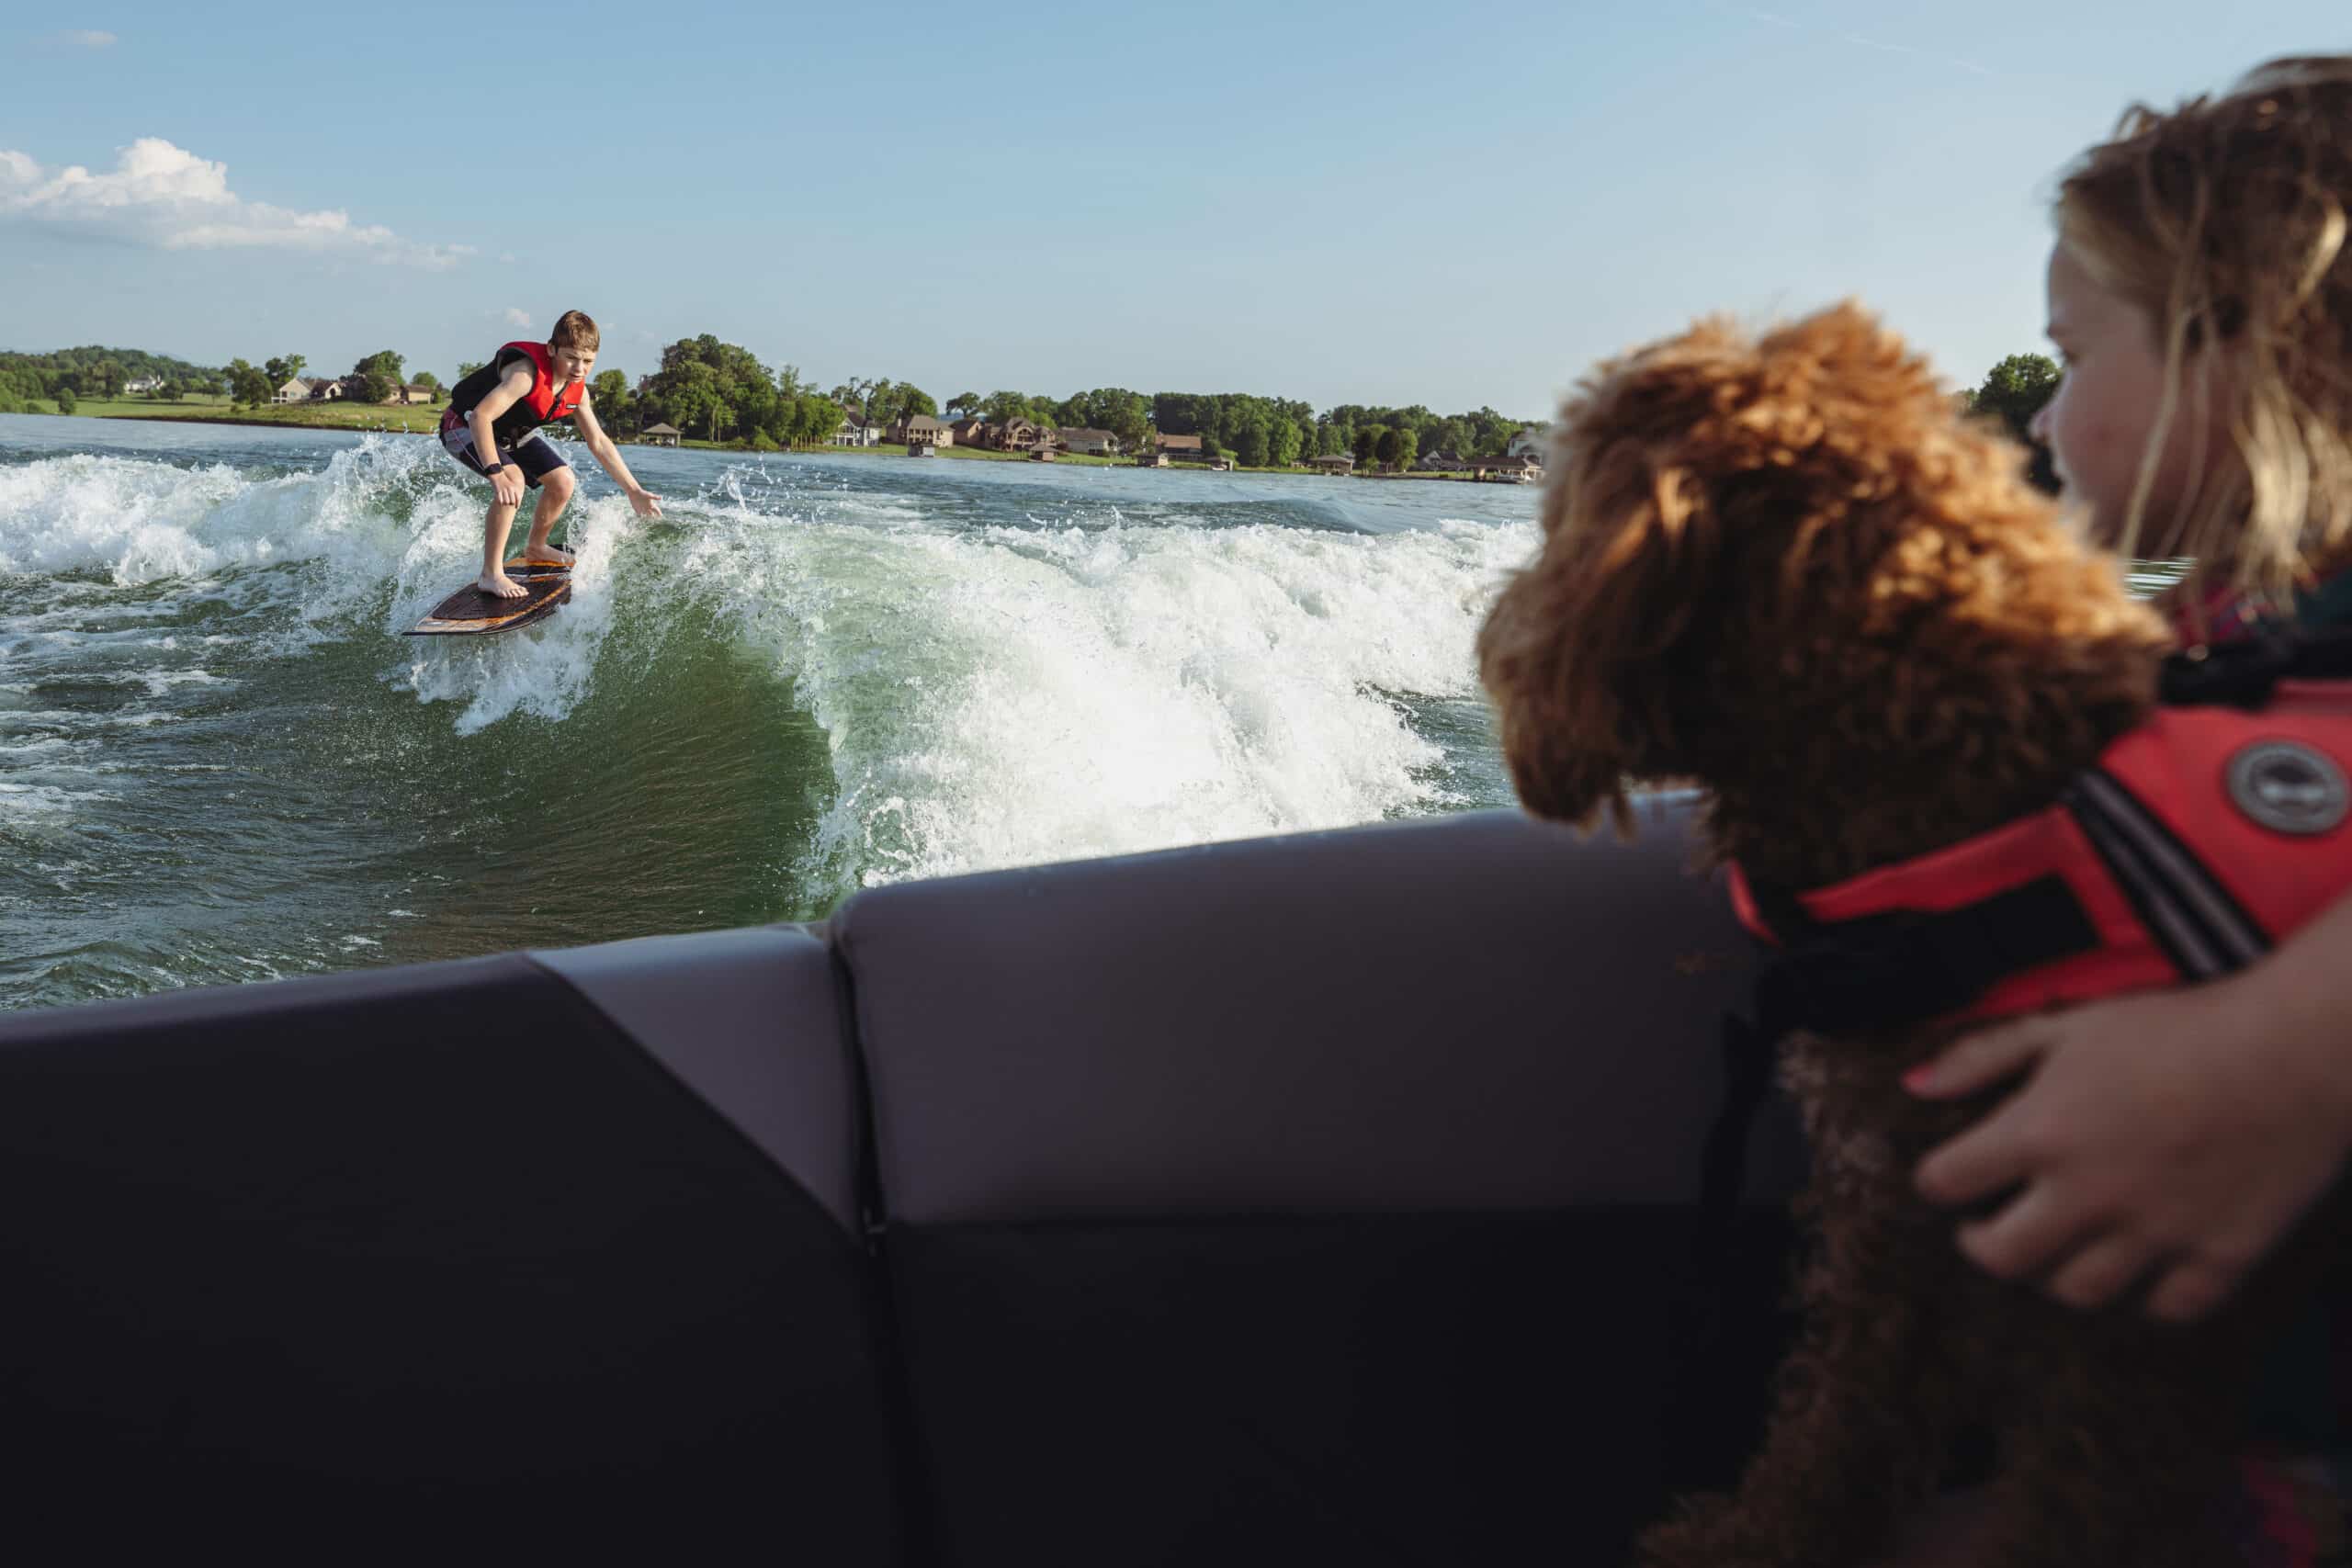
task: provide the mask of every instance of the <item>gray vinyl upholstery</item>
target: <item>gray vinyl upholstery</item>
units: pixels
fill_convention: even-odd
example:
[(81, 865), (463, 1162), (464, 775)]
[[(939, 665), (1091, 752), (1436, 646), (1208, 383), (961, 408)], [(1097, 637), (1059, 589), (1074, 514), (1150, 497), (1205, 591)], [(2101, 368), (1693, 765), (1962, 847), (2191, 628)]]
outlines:
[(629, 1033), (678, 1078), (764, 1152), (852, 1235), (861, 1225), (855, 1183), (858, 1148), (851, 1043), (842, 1036), (842, 1009), (827, 945), (802, 927), (774, 926), (682, 936), (653, 937), (527, 955), (554, 972)]
[(1686, 807), (1657, 800), (1633, 845), (1495, 811), (888, 886), (853, 897), (831, 924), (854, 987), (855, 1027), (872, 1084), (880, 1185), (892, 1218), (915, 1223), (1174, 1211), (1385, 1212), (1695, 1200), (1707, 1114), (1721, 1093), (1714, 1043), (1724, 1013), (1746, 1009), (1753, 958), (1717, 879), (1690, 875)]

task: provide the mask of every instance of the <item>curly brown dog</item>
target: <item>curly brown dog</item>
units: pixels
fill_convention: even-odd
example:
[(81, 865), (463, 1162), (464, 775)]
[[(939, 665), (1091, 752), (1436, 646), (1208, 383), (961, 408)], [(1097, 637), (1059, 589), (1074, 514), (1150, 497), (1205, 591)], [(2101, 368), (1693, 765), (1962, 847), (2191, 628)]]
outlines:
[[(2169, 637), (2158, 615), (2127, 596), (2117, 560), (2093, 550), (2023, 479), (2021, 452), (1964, 420), (1925, 364), (1861, 310), (1843, 305), (1756, 338), (1714, 322), (1600, 367), (1567, 401), (1544, 510), (1542, 556), (1509, 584), (1480, 634), (1479, 655), (1518, 792), (1533, 813), (1588, 825), (1606, 811), (1629, 831), (1628, 790), (1642, 782), (1686, 781), (1703, 789), (1705, 850), (1764, 882), (1812, 888), (1957, 841), (2054, 801), (2071, 777), (2152, 710)], [(2205, 1564), (2231, 1560), (2215, 1520), (2255, 1365), (2282, 1314), (2307, 1295), (2316, 1216), (2226, 1310), (2190, 1328), (2159, 1325), (2131, 1307), (2083, 1314), (1974, 1269), (1954, 1246), (1952, 1220), (1914, 1194), (1910, 1173), (1920, 1156), (1988, 1108), (1917, 1100), (1897, 1080), (1959, 1032), (1943, 1024), (1839, 1037), (1791, 1036), (1781, 1069), (1809, 1126), (1815, 1170), (1796, 1210), (1808, 1241), (1798, 1280), (1803, 1333), (1780, 1371), (1768, 1434), (1733, 1496), (1692, 1499), (1641, 1541), (1643, 1562), (1679, 1568), (1840, 1568), (1877, 1558), (1946, 1474), (1963, 1433), (1992, 1434), (1998, 1454), (1984, 1562), (2007, 1565)]]

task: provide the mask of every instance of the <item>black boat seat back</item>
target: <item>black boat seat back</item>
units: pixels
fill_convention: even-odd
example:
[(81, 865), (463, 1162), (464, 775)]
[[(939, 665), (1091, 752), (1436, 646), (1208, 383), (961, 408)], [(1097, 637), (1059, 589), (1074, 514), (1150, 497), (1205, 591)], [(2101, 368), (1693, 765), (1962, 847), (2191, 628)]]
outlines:
[(0, 1174), (6, 1274), (0, 1285), (0, 1451), (19, 1529), (44, 1516), (95, 1562), (110, 1540), (201, 1541), (275, 1561), (293, 1540), (315, 1545), (314, 1560), (469, 1560), (492, 1541), (545, 1562), (644, 1550), (845, 1565), (908, 1562), (907, 1510), (854, 1190), (859, 1118), (830, 953), (805, 930), (775, 928), (376, 971), (0, 1018)]
[[(1769, 1333), (1715, 1397), (1677, 1393), (1703, 1145), (1724, 1097), (1723, 1016), (1746, 1005), (1751, 959), (1718, 884), (1689, 874), (1686, 807), (1655, 802), (1633, 847), (1494, 812), (885, 887), (855, 896), (833, 920), (870, 1080), (885, 1254), (940, 1560), (952, 1564), (1609, 1562), (1677, 1482), (1677, 1420), (1736, 1441), (1753, 1425)], [(1749, 1212), (1768, 1215), (1795, 1178), (1786, 1128), (1757, 1141)], [(1752, 1307), (1768, 1318), (1779, 1258), (1767, 1247)]]

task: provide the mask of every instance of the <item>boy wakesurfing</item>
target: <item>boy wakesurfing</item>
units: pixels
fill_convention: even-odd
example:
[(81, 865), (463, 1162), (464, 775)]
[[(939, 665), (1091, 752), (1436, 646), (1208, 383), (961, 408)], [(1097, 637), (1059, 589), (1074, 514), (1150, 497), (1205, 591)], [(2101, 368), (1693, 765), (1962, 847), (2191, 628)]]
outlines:
[(577, 485), (571, 468), (538, 428), (552, 421), (571, 419), (597, 461), (623, 490), (639, 517), (661, 517), (660, 499), (639, 484), (594, 413), (586, 380), (600, 342), (597, 326), (585, 313), (571, 310), (557, 319), (547, 344), (511, 342), (501, 346), (491, 361), (455, 385), (439, 429), (444, 448), (461, 464), (491, 479), (495, 493), (486, 519), (483, 569), (477, 584), (484, 593), (520, 598), (526, 591), (503, 571), (505, 541), (526, 486), (540, 491), (522, 559), (569, 566), (572, 556), (548, 545), (549, 535)]

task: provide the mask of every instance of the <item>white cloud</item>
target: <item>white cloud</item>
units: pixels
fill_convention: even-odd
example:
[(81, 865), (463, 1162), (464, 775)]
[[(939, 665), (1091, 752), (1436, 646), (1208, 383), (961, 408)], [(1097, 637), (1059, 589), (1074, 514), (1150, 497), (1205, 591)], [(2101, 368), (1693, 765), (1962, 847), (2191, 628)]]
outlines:
[(118, 41), (117, 35), (109, 31), (87, 29), (66, 30), (59, 36), (61, 41), (73, 45), (95, 49), (102, 49), (112, 45)]
[(471, 245), (434, 246), (402, 239), (380, 225), (357, 225), (340, 209), (304, 212), (243, 199), (229, 188), (225, 164), (203, 159), (160, 138), (141, 138), (120, 151), (114, 171), (96, 174), (77, 164), (49, 172), (24, 152), (0, 149), (0, 219), (52, 223), (98, 236), (169, 249), (270, 248), (350, 255), (441, 270), (473, 252)]
[(519, 308), (510, 306), (504, 309), (502, 318), (507, 325), (526, 330), (532, 326), (532, 316)]

